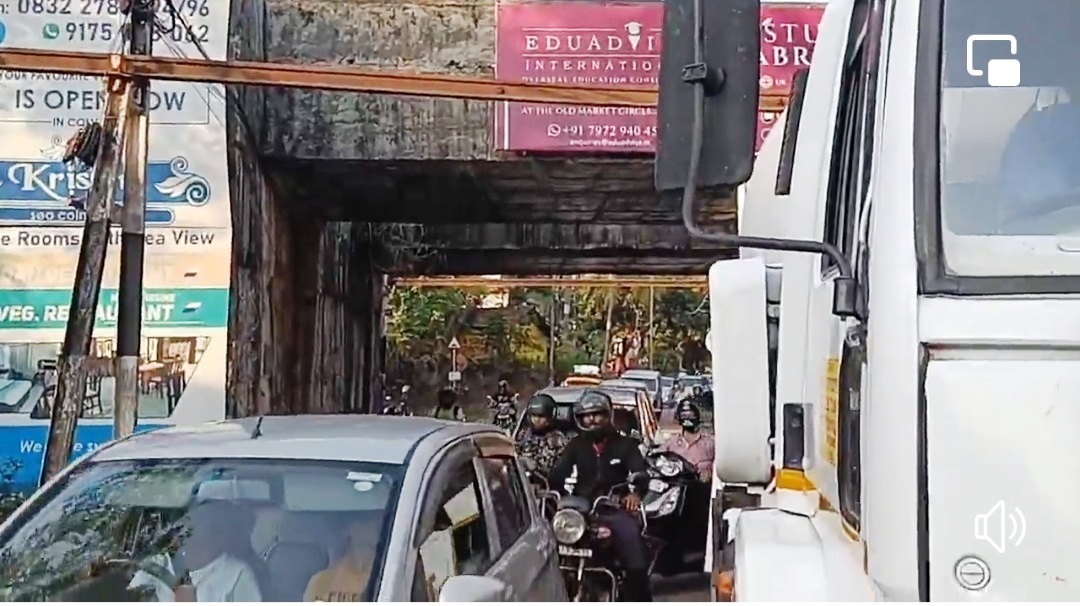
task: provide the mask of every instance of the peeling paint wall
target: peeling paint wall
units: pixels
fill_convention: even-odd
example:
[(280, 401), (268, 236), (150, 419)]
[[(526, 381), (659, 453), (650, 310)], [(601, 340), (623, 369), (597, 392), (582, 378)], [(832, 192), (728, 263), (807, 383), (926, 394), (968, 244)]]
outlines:
[[(233, 234), (232, 295), (230, 300), (227, 416), (370, 410), (379, 395), (376, 380), (382, 369), (382, 322), (383, 280), (372, 263), (366, 228), (347, 223), (329, 223), (303, 214), (304, 205), (283, 199), (280, 188), (259, 158), (258, 147), (267, 138), (266, 90), (231, 86), (228, 118)], [(260, 60), (265, 58), (265, 5), (263, 0), (234, 0), (230, 54), (235, 59)]]
[[(495, 39), (494, 0), (266, 0), (269, 11), (266, 45), (269, 60), (277, 62), (333, 63), (414, 71), (485, 75), (493, 75)], [(327, 92), (277, 89), (271, 93), (267, 108), (270, 119), (265, 148), (270, 155), (306, 158), (464, 160), (495, 158), (491, 143), (491, 102), (408, 98)]]

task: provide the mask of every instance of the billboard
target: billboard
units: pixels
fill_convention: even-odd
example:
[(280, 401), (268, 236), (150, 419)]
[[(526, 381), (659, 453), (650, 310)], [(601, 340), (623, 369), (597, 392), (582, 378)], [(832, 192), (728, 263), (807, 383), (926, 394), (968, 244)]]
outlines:
[[(659, 67), (663, 3), (653, 2), (499, 2), (497, 9), (496, 77), (503, 80), (555, 84), (603, 86), (656, 86)], [(651, 153), (655, 151), (656, 119), (655, 108), (607, 107), (506, 102), (496, 105), (494, 136), (498, 150), (526, 152), (624, 152)], [(824, 4), (767, 3), (761, 6), (761, 93), (786, 96), (793, 76), (797, 69), (808, 66)], [(771, 121), (772, 116), (763, 116), (759, 122)]]
[[(54, 403), (60, 345), (63, 341), (85, 217), (83, 210), (91, 179), (90, 172), (62, 163), (64, 144), (81, 126), (102, 118), (106, 99), (101, 78), (55, 74), (29, 74), (0, 69), (0, 490), (27, 488), (38, 476), (50, 409)], [(225, 133), (225, 91), (223, 85), (153, 81), (151, 88), (143, 326), (139, 372), (139, 427), (221, 418), (224, 413), (226, 338), (231, 259), (231, 219)], [(113, 52), (122, 44), (117, 1), (87, 0), (78, 2), (20, 1), (0, 5), (0, 46), (65, 51)], [(76, 439), (76, 456), (108, 440), (111, 435), (120, 239), (119, 226), (112, 227), (90, 358), (86, 397)], [(155, 55), (226, 58), (229, 28), (229, 1), (187, 0), (175, 3), (191, 30), (183, 30), (160, 3), (153, 45)]]

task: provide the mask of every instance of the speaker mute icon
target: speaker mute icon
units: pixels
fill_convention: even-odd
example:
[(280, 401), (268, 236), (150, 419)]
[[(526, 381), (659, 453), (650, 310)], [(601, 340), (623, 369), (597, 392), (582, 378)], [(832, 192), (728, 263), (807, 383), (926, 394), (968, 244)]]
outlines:
[(975, 538), (984, 540), (995, 549), (998, 553), (1003, 554), (1009, 545), (1019, 547), (1026, 535), (1026, 520), (1019, 508), (1012, 508), (1011, 512), (1006, 510), (1005, 501), (998, 501), (986, 514), (975, 515)]

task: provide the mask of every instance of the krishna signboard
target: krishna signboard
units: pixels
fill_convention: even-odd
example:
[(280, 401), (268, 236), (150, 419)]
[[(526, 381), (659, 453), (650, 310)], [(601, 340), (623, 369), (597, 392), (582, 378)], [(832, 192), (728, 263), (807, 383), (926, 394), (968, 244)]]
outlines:
[[(564, 1), (549, 2), (500, 2), (498, 6), (496, 77), (506, 80), (554, 84), (604, 86), (656, 86), (659, 68), (663, 2), (576, 2)], [(570, 151), (651, 153), (655, 150), (656, 108), (609, 107), (522, 103), (499, 103), (495, 121), (496, 148), (509, 151), (558, 152)], [(761, 93), (781, 96), (788, 94), (795, 71), (809, 64), (824, 4), (767, 3), (762, 6)], [(771, 123), (774, 116), (762, 116), (758, 125)]]

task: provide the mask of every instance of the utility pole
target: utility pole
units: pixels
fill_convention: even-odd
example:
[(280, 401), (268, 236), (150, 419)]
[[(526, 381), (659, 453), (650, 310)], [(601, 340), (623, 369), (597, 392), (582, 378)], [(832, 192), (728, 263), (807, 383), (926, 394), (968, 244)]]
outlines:
[[(130, 104), (126, 119), (127, 136), (124, 154), (124, 192), (121, 219), (122, 231), (119, 281), (114, 403), (114, 438), (126, 437), (134, 432), (137, 423), (138, 401), (138, 370), (140, 355), (145, 243), (145, 210), (147, 183), (149, 121), (148, 110), (150, 83), (148, 78), (139, 76), (132, 79)], [(153, 0), (130, 0), (130, 51), (133, 56), (152, 56)]]
[(558, 329), (560, 322), (558, 311), (561, 299), (561, 293), (560, 288), (553, 288), (551, 304), (549, 316), (549, 328), (550, 332), (548, 358), (549, 376), (550, 384), (555, 386), (556, 374), (555, 367), (557, 342), (558, 338)]
[(654, 323), (655, 301), (655, 287), (650, 285), (649, 290), (649, 334), (648, 339), (649, 345), (648, 349), (649, 353), (649, 363), (651, 368), (657, 368), (657, 364), (654, 355), (655, 351), (654, 347), (655, 337)]
[[(122, 77), (108, 77), (106, 84), (107, 93), (105, 114), (97, 138), (89, 135), (97, 130), (94, 126), (83, 129), (70, 144), (66, 160), (77, 156), (92, 160), (92, 185), (85, 201), (86, 218), (76, 270), (68, 321), (58, 366), (58, 378), (40, 480), (42, 485), (66, 466), (71, 457), (77, 423), (82, 411), (86, 387), (86, 360), (90, 349), (109, 237), (110, 211), (116, 193), (120, 159), (119, 149), (125, 137), (124, 125), (130, 96), (129, 80)], [(119, 68), (119, 56), (114, 59)]]

